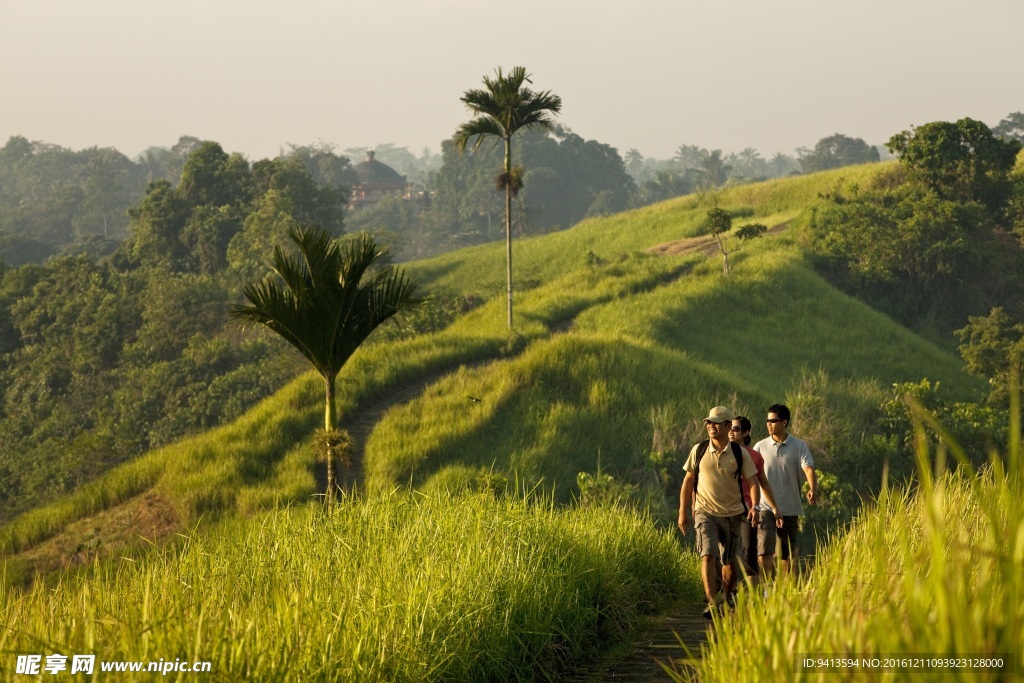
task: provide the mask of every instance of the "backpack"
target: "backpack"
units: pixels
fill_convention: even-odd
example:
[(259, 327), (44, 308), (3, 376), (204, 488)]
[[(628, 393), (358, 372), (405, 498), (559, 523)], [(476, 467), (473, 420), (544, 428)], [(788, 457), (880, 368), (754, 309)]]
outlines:
[[(737, 479), (741, 501), (743, 505), (744, 515), (748, 510), (743, 494), (742, 483), (742, 461), (743, 452), (739, 444), (730, 441), (730, 446), (737, 463), (736, 477)], [(706, 452), (710, 444), (710, 440), (703, 440), (698, 444), (695, 456), (694, 481), (694, 494), (696, 494), (699, 474), (699, 468), (701, 459)]]

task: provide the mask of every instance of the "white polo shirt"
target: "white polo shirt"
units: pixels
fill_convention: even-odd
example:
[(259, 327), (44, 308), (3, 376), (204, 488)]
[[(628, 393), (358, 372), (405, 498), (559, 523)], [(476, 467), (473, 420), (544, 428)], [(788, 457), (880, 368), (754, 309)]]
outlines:
[[(802, 483), (806, 478), (802, 468), (814, 466), (813, 458), (805, 442), (789, 434), (781, 444), (769, 436), (758, 442), (754, 447), (764, 458), (764, 472), (772, 488), (779, 516), (799, 516), (803, 513), (801, 489)], [(762, 502), (761, 510), (769, 509), (766, 503)]]

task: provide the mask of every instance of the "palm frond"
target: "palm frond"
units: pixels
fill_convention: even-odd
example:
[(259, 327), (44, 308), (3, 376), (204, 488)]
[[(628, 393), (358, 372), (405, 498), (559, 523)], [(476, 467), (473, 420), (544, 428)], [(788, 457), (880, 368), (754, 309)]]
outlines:
[(498, 120), (490, 116), (482, 115), (460, 125), (455, 135), (455, 144), (460, 153), (465, 151), (467, 144), (475, 152), (481, 145), (486, 138), (491, 137), (501, 140), (505, 138), (505, 131)]
[(473, 152), (479, 147), (484, 137), (494, 136), (508, 140), (519, 129), (536, 125), (550, 127), (552, 123), (551, 114), (558, 114), (562, 106), (562, 99), (549, 91), (535, 92), (524, 85), (532, 82), (524, 67), (514, 67), (506, 75), (499, 66), (494, 77), (485, 76), (483, 80), (485, 88), (466, 90), (461, 100), (476, 116), (458, 128), (454, 141), (461, 153), (471, 141)]
[(269, 277), (258, 283), (247, 285), (242, 291), (251, 304), (247, 306), (238, 306), (230, 311), (230, 317), (244, 326), (260, 324), (277, 333), (306, 357), (321, 375), (329, 369), (319, 360), (323, 354), (318, 342), (318, 336), (309, 333), (310, 321), (293, 293), (277, 280)]
[(235, 307), (229, 315), (242, 324), (262, 324), (280, 335), (308, 359), (325, 379), (332, 379), (359, 346), (377, 326), (396, 313), (416, 305), (420, 301), (414, 297), (415, 286), (400, 269), (388, 268), (372, 277), (367, 276), (387, 255), (387, 250), (377, 245), (369, 235), (362, 235), (339, 247), (324, 230), (316, 228), (289, 231), (289, 237), (296, 243), (299, 253), (294, 255), (277, 248), (273, 260), (274, 274), (242, 289), (250, 305)]

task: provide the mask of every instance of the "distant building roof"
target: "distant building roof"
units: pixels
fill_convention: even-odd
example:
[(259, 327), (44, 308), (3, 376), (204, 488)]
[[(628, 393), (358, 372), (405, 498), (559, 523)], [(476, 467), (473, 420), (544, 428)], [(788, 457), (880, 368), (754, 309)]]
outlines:
[(406, 182), (406, 178), (389, 166), (374, 159), (374, 151), (368, 151), (366, 160), (354, 166), (354, 169), (359, 178), (361, 184), (400, 184), (404, 186)]

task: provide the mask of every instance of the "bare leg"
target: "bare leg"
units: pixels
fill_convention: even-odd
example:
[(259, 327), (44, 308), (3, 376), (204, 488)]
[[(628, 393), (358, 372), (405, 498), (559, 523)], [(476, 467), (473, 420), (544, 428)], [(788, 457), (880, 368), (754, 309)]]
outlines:
[(717, 557), (710, 555), (706, 555), (701, 558), (701, 571), (705, 594), (709, 604), (714, 604), (715, 598), (718, 591), (718, 587), (719, 575), (717, 567)]
[(774, 579), (776, 571), (775, 562), (775, 555), (763, 555), (758, 558), (762, 573), (767, 580)]
[(723, 565), (723, 584), (722, 591), (727, 601), (732, 596), (735, 585), (736, 574), (737, 574), (735, 561)]

